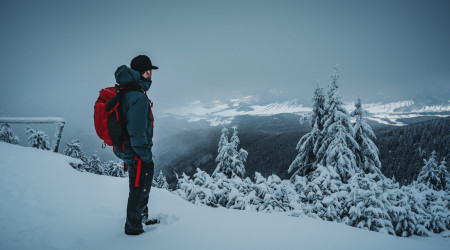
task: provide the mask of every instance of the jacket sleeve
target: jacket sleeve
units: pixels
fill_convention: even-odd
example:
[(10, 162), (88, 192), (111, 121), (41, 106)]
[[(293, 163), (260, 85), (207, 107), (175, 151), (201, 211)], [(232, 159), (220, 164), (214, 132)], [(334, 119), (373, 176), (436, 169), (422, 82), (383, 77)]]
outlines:
[(127, 113), (127, 128), (130, 139), (131, 146), (134, 152), (140, 157), (143, 162), (148, 162), (152, 161), (152, 154), (151, 152), (152, 142), (148, 140), (147, 132), (148, 120), (149, 105), (147, 97), (143, 93), (132, 100), (131, 104)]

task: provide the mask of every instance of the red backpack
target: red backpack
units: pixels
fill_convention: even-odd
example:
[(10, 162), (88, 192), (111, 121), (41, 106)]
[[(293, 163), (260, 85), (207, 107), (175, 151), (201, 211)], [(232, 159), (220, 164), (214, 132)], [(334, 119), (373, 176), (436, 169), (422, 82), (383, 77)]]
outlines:
[[(125, 92), (132, 91), (144, 91), (140, 88), (135, 86), (120, 87), (116, 83), (115, 87), (110, 87), (102, 89), (94, 106), (94, 123), (97, 135), (104, 141), (103, 148), (105, 145), (116, 147), (123, 147), (124, 152), (125, 150), (124, 143), (128, 134), (125, 125), (125, 120), (122, 114), (121, 109), (122, 97)], [(140, 172), (141, 160), (136, 154), (135, 158), (138, 160), (137, 167), (137, 174), (135, 183), (135, 187), (139, 186), (139, 178)], [(152, 123), (152, 127), (154, 127), (152, 109), (153, 103), (149, 100)], [(127, 171), (127, 167), (124, 161), (124, 171)]]
[(94, 106), (94, 123), (97, 135), (104, 141), (103, 148), (105, 145), (116, 147), (124, 147), (124, 141), (127, 134), (121, 109), (122, 94), (128, 91), (143, 91), (137, 87), (120, 87), (117, 85), (114, 87), (110, 87), (102, 89)]

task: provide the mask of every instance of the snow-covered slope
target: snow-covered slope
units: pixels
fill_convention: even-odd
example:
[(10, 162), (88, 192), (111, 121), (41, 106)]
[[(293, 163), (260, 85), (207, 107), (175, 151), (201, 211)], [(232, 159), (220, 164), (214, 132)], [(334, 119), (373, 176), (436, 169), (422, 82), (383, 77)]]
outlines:
[[(229, 124), (235, 116), (244, 115), (256, 115), (261, 116), (274, 115), (284, 113), (288, 113), (302, 115), (311, 111), (311, 107), (306, 107), (298, 103), (294, 100), (264, 104), (257, 104), (258, 101), (249, 96), (242, 99), (233, 99), (228, 102), (215, 101), (207, 104), (197, 101), (183, 107), (169, 109), (165, 111), (165, 115), (169, 115), (187, 119), (191, 121), (205, 120), (209, 122), (211, 126), (215, 126), (223, 124)], [(382, 124), (397, 125), (397, 126), (406, 125), (399, 120), (405, 118), (412, 118), (431, 115), (444, 117), (449, 116), (450, 108), (450, 104), (436, 105), (432, 106), (420, 105), (410, 100), (387, 103), (377, 103), (363, 104), (363, 108), (369, 112), (367, 118)], [(354, 111), (354, 102), (348, 102), (345, 106), (349, 112)]]
[(56, 153), (13, 145), (0, 142), (0, 195), (1, 199), (0, 212), (0, 249), (236, 249), (426, 249), (448, 249), (450, 238), (442, 238), (442, 236), (402, 238), (354, 228), (341, 224), (306, 218), (298, 218), (275, 214), (267, 214), (197, 206), (187, 202), (165, 190), (152, 189), (150, 200), (150, 211), (153, 216), (161, 219), (162, 224), (146, 228), (147, 232), (139, 236), (128, 236), (124, 234), (123, 227), (125, 220), (128, 180), (124, 178), (109, 177), (79, 172), (70, 167), (69, 162), (77, 161)]

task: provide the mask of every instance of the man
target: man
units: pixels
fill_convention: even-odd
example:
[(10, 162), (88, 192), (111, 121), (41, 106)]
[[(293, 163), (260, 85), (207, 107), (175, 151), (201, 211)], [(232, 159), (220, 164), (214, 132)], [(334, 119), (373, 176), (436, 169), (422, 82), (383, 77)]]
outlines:
[(125, 233), (129, 235), (138, 235), (144, 232), (142, 223), (148, 225), (158, 223), (158, 220), (148, 220), (148, 202), (151, 185), (154, 173), (154, 164), (152, 158), (153, 117), (151, 109), (151, 103), (148, 98), (146, 93), (149, 89), (151, 85), (152, 70), (159, 68), (151, 64), (150, 57), (143, 55), (139, 55), (130, 62), (131, 69), (124, 65), (120, 66), (115, 73), (116, 82), (123, 88), (133, 89), (133, 91), (123, 91), (122, 95), (121, 108), (128, 135), (125, 139), (122, 147), (114, 147), (114, 153), (125, 162), (128, 169), (129, 177), (129, 194), (127, 208), (127, 216), (125, 226)]

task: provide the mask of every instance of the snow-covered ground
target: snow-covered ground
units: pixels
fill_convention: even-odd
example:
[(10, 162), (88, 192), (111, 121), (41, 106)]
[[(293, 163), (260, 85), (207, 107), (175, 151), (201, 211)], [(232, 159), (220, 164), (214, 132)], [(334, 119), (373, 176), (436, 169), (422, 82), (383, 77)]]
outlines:
[[(242, 99), (233, 99), (228, 102), (215, 101), (211, 103), (204, 103), (196, 101), (182, 107), (165, 110), (163, 113), (168, 116), (172, 115), (180, 118), (184, 118), (192, 122), (194, 121), (205, 120), (209, 122), (211, 126), (214, 126), (231, 123), (234, 117), (241, 115), (265, 116), (286, 113), (302, 115), (306, 114), (313, 109), (299, 104), (294, 100), (264, 104), (257, 104), (257, 98), (253, 98), (249, 96)], [(368, 111), (368, 119), (384, 124), (401, 126), (405, 124), (398, 120), (401, 119), (432, 115), (434, 116), (447, 117), (450, 110), (450, 103), (441, 105), (429, 106), (415, 106), (414, 101), (409, 100), (387, 103), (375, 103), (363, 104), (363, 108)], [(354, 102), (347, 102), (345, 105), (346, 109), (350, 112), (354, 110)]]
[(450, 239), (441, 236), (402, 238), (355, 228), (341, 224), (308, 218), (291, 217), (279, 214), (270, 214), (196, 206), (165, 190), (153, 188), (150, 197), (150, 213), (162, 221), (161, 225), (147, 227), (145, 233), (139, 236), (126, 236), (123, 230), (128, 192), (128, 179), (96, 175), (77, 171), (68, 164), (77, 160), (56, 153), (4, 143), (0, 141), (0, 249), (379, 249), (449, 249)]

